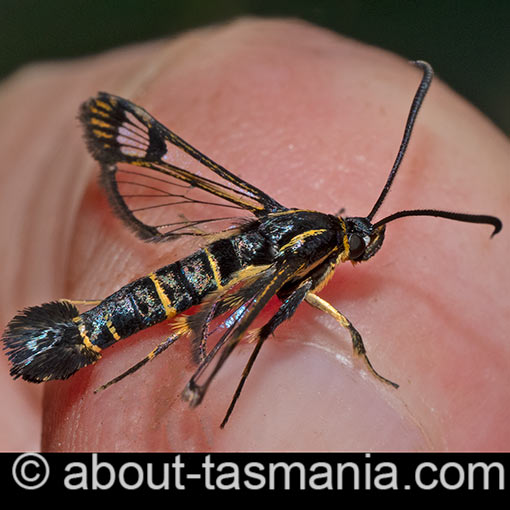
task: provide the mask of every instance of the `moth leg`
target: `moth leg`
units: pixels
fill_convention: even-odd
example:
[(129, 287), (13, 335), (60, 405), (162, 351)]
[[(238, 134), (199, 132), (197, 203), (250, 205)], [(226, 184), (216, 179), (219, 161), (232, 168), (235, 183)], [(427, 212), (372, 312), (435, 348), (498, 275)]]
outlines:
[(312, 286), (312, 280), (306, 280), (287, 298), (272, 318), (264, 326), (257, 330), (255, 336), (256, 344), (244, 369), (242, 375), (220, 428), (224, 428), (239, 398), (244, 385), (264, 342), (276, 329), (280, 324), (292, 316), (307, 294)]
[(318, 296), (310, 292), (305, 299), (310, 305), (330, 315), (345, 328), (349, 331), (352, 341), (354, 353), (362, 358), (370, 371), (375, 377), (385, 383), (389, 384), (395, 388), (399, 388), (399, 385), (380, 375), (373, 367), (367, 355), (361, 336), (348, 319), (330, 304)]
[(199, 343), (197, 347), (197, 351), (196, 355), (198, 363), (204, 362), (206, 355), (207, 340), (209, 335), (209, 328), (213, 319), (214, 319), (217, 314), (218, 304), (217, 302), (212, 304), (202, 327), (201, 333), (199, 339), (200, 339)]
[(163, 352), (178, 339), (182, 335), (178, 334), (173, 334), (162, 342), (154, 349), (144, 358), (140, 361), (127, 370), (95, 390), (94, 393), (96, 393), (105, 389), (125, 378), (127, 376), (135, 372), (147, 363)]
[(102, 301), (103, 300), (78, 300), (62, 299), (59, 301), (63, 301), (68, 302), (76, 306), (82, 305), (89, 306), (95, 306), (99, 305)]
[(207, 355), (206, 351), (208, 338), (211, 334), (210, 327), (214, 318), (226, 312), (232, 311), (232, 306), (225, 302), (227, 292), (213, 294), (213, 298), (201, 308), (201, 310), (192, 315), (182, 315), (176, 319), (177, 331), (181, 334), (189, 334), (194, 333), (191, 343), (193, 360), (199, 365), (204, 362)]
[[(239, 307), (230, 318), (228, 328), (202, 362), (186, 386), (182, 394), (183, 399), (188, 402), (192, 408), (200, 404), (210, 384), (216, 375), (240, 341), (252, 323), (261, 311), (296, 271), (299, 265), (290, 263), (286, 264), (282, 263), (281, 267), (271, 269), (263, 278), (253, 281), (243, 294), (244, 303), (239, 303)], [(197, 383), (218, 353), (218, 359), (202, 384)]]
[(183, 391), (182, 396), (183, 400), (188, 401), (191, 407), (195, 407), (200, 404), (204, 396), (209, 383), (209, 381), (204, 385), (197, 384), (196, 381), (202, 374), (210, 364), (220, 349), (227, 341), (228, 337), (224, 335), (204, 358)]

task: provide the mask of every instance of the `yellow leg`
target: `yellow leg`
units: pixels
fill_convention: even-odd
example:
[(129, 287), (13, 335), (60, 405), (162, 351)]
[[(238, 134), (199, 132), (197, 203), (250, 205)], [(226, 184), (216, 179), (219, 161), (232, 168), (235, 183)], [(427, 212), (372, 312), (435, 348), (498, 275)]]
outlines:
[(66, 301), (74, 305), (78, 305), (95, 306), (99, 305), (102, 301), (103, 300), (79, 300), (61, 299), (61, 301)]
[(352, 340), (354, 352), (357, 355), (361, 356), (365, 362), (370, 372), (380, 380), (398, 389), (398, 384), (391, 381), (380, 375), (373, 367), (368, 358), (361, 336), (348, 319), (330, 304), (318, 296), (310, 292), (307, 295), (305, 299), (310, 305), (330, 315), (345, 328), (349, 331)]

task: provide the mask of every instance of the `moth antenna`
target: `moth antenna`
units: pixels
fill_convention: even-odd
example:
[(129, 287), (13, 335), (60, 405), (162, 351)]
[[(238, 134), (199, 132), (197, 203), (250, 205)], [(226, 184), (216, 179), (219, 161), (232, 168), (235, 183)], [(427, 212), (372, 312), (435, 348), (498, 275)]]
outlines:
[(439, 217), (459, 221), (472, 223), (492, 225), (495, 228), (491, 235), (491, 238), (502, 230), (502, 223), (500, 219), (496, 217), (488, 215), (480, 215), (460, 213), (439, 210), (425, 209), (420, 209), (418, 210), (404, 210), (390, 215), (377, 222), (372, 227), (376, 229), (398, 218), (414, 216), (424, 216)]
[(408, 116), (399, 150), (385, 185), (379, 197), (367, 217), (368, 220), (371, 221), (387, 196), (407, 149), (415, 122), (420, 108), (427, 93), (434, 75), (432, 67), (426, 61), (412, 61), (412, 63), (423, 70), (423, 76), (413, 100)]

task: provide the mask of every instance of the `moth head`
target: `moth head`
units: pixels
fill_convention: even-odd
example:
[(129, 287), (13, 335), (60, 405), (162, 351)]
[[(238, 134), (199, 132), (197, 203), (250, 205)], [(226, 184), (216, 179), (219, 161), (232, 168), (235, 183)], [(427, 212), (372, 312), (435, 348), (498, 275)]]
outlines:
[(367, 260), (373, 256), (381, 247), (384, 239), (385, 229), (385, 225), (375, 228), (373, 224), (366, 218), (360, 217), (345, 218), (346, 232), (346, 241), (349, 247), (349, 253), (347, 259), (353, 262), (359, 262)]
[(412, 103), (409, 113), (400, 147), (394, 163), (383, 188), (370, 213), (365, 217), (354, 217), (345, 219), (346, 228), (343, 241), (345, 249), (342, 255), (342, 260), (350, 260), (354, 262), (365, 261), (374, 255), (380, 248), (384, 239), (385, 228), (386, 224), (400, 218), (415, 216), (426, 216), (444, 218), (464, 222), (492, 225), (494, 229), (492, 236), (498, 233), (502, 227), (501, 219), (489, 215), (469, 214), (430, 209), (419, 209), (399, 211), (373, 223), (372, 222), (390, 190), (408, 146), (410, 138), (418, 113), (433, 77), (433, 71), (430, 65), (422, 61), (417, 61), (413, 63), (423, 71), (423, 76)]

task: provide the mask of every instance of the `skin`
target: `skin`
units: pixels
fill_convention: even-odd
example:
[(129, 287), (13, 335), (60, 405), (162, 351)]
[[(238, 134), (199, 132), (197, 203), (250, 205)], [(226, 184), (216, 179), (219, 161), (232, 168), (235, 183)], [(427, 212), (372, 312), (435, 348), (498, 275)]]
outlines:
[[(218, 429), (253, 344), (242, 343), (223, 368), (199, 408), (191, 410), (179, 397), (194, 368), (185, 338), (140, 371), (98, 395), (92, 391), (144, 357), (170, 331), (167, 323), (150, 329), (107, 350), (99, 364), (84, 369), (68, 380), (35, 385), (9, 379), (6, 358), (1, 368), (2, 450), (97, 451), (353, 450), (358, 451), (508, 451), (510, 352), (506, 339), (509, 241), (505, 229), (491, 241), (491, 227), (430, 218), (407, 218), (388, 225), (383, 249), (371, 260), (361, 265), (342, 264), (320, 295), (344, 313), (362, 334), (372, 363), (381, 374), (400, 384), (398, 391), (375, 380), (353, 356), (348, 333), (331, 318), (305, 304), (265, 344), (226, 429)], [(140, 242), (114, 217), (96, 181), (97, 165), (87, 153), (75, 115), (81, 102), (101, 89), (130, 98), (200, 150), (287, 205), (334, 213), (345, 206), (347, 215), (366, 215), (380, 192), (397, 151), (410, 103), (422, 74), (402, 58), (300, 22), (243, 20), (226, 25), (188, 33), (172, 40), (130, 47), (79, 61), (27, 67), (5, 81), (0, 90), (0, 149), (3, 156), (0, 178), (0, 226), (5, 245), (1, 255), (1, 321), (4, 325), (20, 308), (59, 298), (94, 299), (105, 297), (128, 282), (191, 252), (187, 243), (151, 245)], [(509, 217), (509, 141), (480, 113), (436, 78), (421, 112), (408, 153), (393, 188), (377, 218), (401, 209), (434, 208)]]

